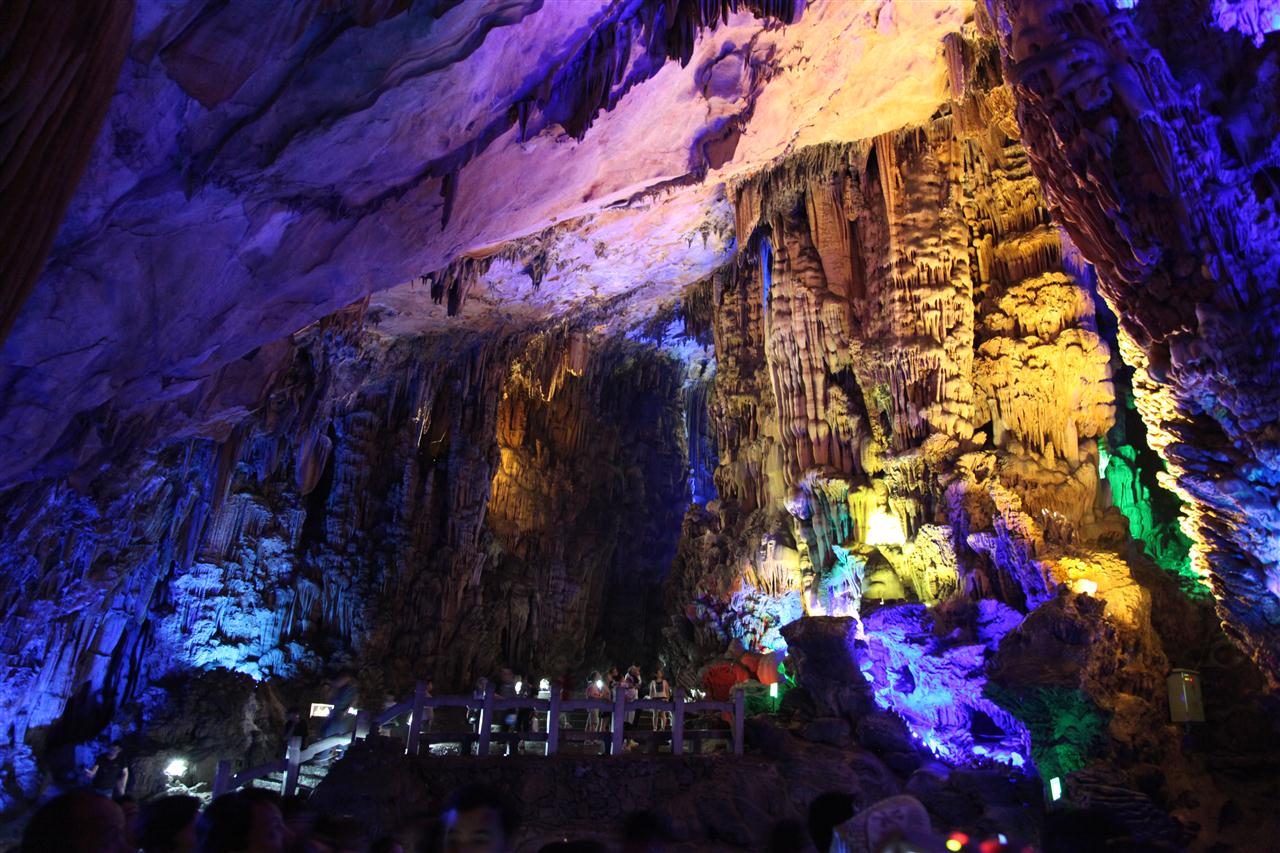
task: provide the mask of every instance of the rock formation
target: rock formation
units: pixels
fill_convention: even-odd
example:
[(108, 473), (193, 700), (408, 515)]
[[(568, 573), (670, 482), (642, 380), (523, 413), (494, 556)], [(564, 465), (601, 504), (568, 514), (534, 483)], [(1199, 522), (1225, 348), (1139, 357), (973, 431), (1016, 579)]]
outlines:
[[(1060, 777), (1073, 802), (1109, 811), (1143, 839), (1199, 848), (1248, 844), (1276, 823), (1268, 792), (1280, 746), (1274, 696), (1280, 665), (1276, 427), (1280, 45), (1268, 3), (985, 0), (930, 3), (751, 0), (268, 3), (85, 3), (78, 19), (23, 3), (0, 13), (16, 35), (0, 46), (9, 121), (0, 132), (1, 261), (0, 356), (0, 713), (0, 808), (17, 814), (96, 742), (122, 737), (138, 755), (138, 786), (157, 789), (170, 742), (184, 739), (201, 774), (220, 756), (271, 756), (284, 705), (319, 697), (325, 678), (355, 672), (364, 707), (401, 697), (426, 673), (450, 693), (508, 663), (532, 679), (636, 662), (715, 695), (746, 684), (753, 768), (787, 795), (775, 805), (726, 794), (732, 772), (679, 762), (678, 778), (714, 787), (724, 808), (672, 800), (685, 840), (759, 847), (769, 819), (799, 816), (825, 775), (871, 802), (911, 792), (937, 825), (1037, 831), (1040, 778)], [(1164, 679), (1175, 666), (1200, 672), (1210, 721), (1191, 739), (1170, 722)], [(540, 784), (577, 790), (570, 761), (506, 784), (549, 826), (557, 817)], [(672, 795), (641, 763), (630, 795), (656, 802)], [(380, 748), (372, 743), (329, 782), (329, 797)], [(396, 775), (414, 785), (423, 768), (406, 761)]]

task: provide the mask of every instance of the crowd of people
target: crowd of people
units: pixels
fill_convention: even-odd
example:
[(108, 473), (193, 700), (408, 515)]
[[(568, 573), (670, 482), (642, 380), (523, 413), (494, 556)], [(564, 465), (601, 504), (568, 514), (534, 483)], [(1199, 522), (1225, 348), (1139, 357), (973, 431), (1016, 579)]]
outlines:
[[(302, 796), (283, 798), (265, 789), (249, 788), (220, 796), (207, 805), (192, 795), (163, 796), (140, 805), (125, 797), (110, 798), (88, 786), (62, 794), (40, 806), (26, 826), (18, 853), (509, 853), (518, 848), (543, 853), (660, 853), (673, 844), (670, 826), (653, 811), (628, 813), (612, 830), (604, 822), (593, 825), (590, 838), (563, 838), (535, 847), (520, 837), (521, 818), (509, 799), (496, 789), (475, 784), (454, 792), (439, 812), (408, 820), (394, 832), (376, 838), (352, 817), (320, 813)], [(1099, 850), (1151, 853), (1173, 849), (1135, 840), (1126, 826), (1107, 813), (1083, 809), (1060, 809), (1048, 813), (1040, 845), (1011, 840), (998, 833), (981, 838), (961, 832), (935, 833), (925, 808), (912, 797), (899, 795), (866, 810), (880, 813), (860, 821), (854, 795), (829, 791), (816, 797), (808, 809), (807, 821), (786, 818), (773, 824), (759, 848), (771, 853), (888, 853), (892, 851), (990, 853), (1075, 853)], [(697, 849), (686, 842), (680, 849)]]
[[(660, 667), (655, 670), (652, 678), (645, 684), (640, 667), (634, 663), (623, 674), (618, 667), (611, 667), (607, 672), (593, 671), (583, 685), (570, 673), (566, 673), (556, 684), (546, 680), (538, 682), (526, 678), (510, 667), (504, 667), (492, 683), (494, 696), (504, 699), (520, 697), (538, 698), (542, 689), (559, 691), (561, 701), (579, 698), (616, 702), (620, 697), (630, 702), (643, 698), (661, 701), (671, 701), (674, 690)], [(493, 721), (502, 732), (531, 731), (535, 719), (532, 707), (516, 710), (504, 710), (499, 718)], [(478, 732), (481, 722), (481, 706), (491, 683), (487, 677), (481, 677), (475, 682), (468, 719), (473, 731)], [(611, 712), (593, 708), (587, 712), (585, 726), (586, 731), (611, 731)], [(656, 710), (651, 712), (651, 724), (655, 732), (670, 729), (671, 712)], [(572, 728), (572, 722), (567, 713), (561, 712), (558, 722), (561, 729)], [(626, 713), (625, 725), (636, 725), (636, 712), (631, 710)]]
[[(164, 795), (140, 806), (127, 796), (108, 797), (89, 786), (61, 794), (40, 807), (27, 824), (17, 853), (436, 853), (504, 853), (513, 850), (520, 823), (518, 812), (501, 792), (484, 786), (467, 786), (454, 793), (440, 813), (409, 821), (395, 833), (372, 839), (362, 824), (352, 818), (318, 813), (303, 796), (285, 798), (265, 789), (249, 788), (223, 795), (204, 806), (199, 798), (186, 795)], [(600, 839), (555, 841), (539, 848), (550, 853), (592, 853), (617, 849), (630, 853), (660, 853), (669, 837), (663, 821), (651, 813), (639, 812), (628, 816), (617, 829), (614, 848)]]

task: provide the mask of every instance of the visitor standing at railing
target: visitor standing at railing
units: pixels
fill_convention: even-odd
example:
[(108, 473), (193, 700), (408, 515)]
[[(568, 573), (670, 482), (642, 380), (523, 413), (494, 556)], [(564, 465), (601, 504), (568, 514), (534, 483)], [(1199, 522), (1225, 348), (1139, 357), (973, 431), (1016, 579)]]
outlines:
[[(558, 686), (561, 702), (566, 702), (572, 700), (574, 691), (574, 682), (572, 672), (566, 671), (563, 675)], [(561, 711), (557, 722), (560, 729), (569, 729), (569, 718), (566, 712)], [(550, 729), (550, 720), (549, 722), (548, 729)]]
[[(503, 667), (500, 671), (495, 696), (500, 699), (514, 699), (519, 695), (518, 678), (510, 667)], [(514, 708), (504, 708), (499, 715), (500, 725), (500, 731), (507, 736), (516, 731), (517, 712)], [(510, 755), (511, 751), (510, 737), (507, 737), (505, 754)]]
[[(422, 709), (422, 724), (418, 731), (423, 732), (427, 732), (431, 730), (432, 724), (434, 717), (434, 709), (431, 705)], [(434, 688), (433, 679), (427, 678), (425, 681), (425, 696), (428, 700), (434, 696)]]
[[(585, 693), (586, 698), (592, 700), (598, 700), (607, 698), (609, 694), (604, 680), (600, 672), (594, 670), (591, 674)], [(601, 714), (598, 708), (590, 708), (587, 713), (586, 731), (602, 731)]]
[(488, 679), (482, 676), (476, 680), (472, 696), (472, 704), (468, 709), (468, 722), (472, 731), (478, 733), (481, 720), (481, 709), (489, 684)]
[(338, 676), (331, 684), (328, 693), (328, 703), (332, 707), (322, 732), (322, 737), (329, 737), (338, 735), (348, 728), (347, 718), (349, 709), (354, 703), (357, 692), (357, 684), (351, 674), (345, 673)]
[[(629, 705), (639, 699), (639, 689), (642, 678), (638, 665), (633, 664), (628, 670), (624, 678), (625, 692), (625, 700)], [(637, 713), (633, 710), (626, 712), (626, 725), (634, 725)]]
[[(648, 686), (648, 699), (670, 702), (672, 697), (670, 684), (665, 678), (663, 670), (658, 668)], [(653, 721), (653, 730), (658, 731), (670, 729), (670, 712), (654, 710), (652, 715)]]
[(294, 737), (299, 737), (304, 747), (308, 736), (307, 722), (299, 707), (291, 707), (287, 712), (285, 724), (283, 731), (283, 741), (286, 745)]

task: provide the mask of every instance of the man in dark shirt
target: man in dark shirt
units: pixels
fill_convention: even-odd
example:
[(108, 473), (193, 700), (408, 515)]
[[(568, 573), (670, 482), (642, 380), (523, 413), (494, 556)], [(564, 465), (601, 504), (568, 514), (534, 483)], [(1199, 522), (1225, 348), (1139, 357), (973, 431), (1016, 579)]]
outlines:
[(92, 788), (107, 797), (123, 795), (128, 781), (128, 764), (118, 743), (112, 743), (103, 754), (99, 756), (95, 764), (85, 772)]
[(288, 709), (284, 730), (284, 740), (286, 747), (291, 738), (296, 737), (301, 738), (302, 743), (305, 747), (308, 734), (307, 721), (298, 707)]

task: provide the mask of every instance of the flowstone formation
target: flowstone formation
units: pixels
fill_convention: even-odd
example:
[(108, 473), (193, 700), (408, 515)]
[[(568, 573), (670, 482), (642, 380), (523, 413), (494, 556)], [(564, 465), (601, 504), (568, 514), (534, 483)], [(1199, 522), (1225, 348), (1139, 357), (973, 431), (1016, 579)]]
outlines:
[[(1095, 291), (1093, 272), (1055, 224), (1023, 146), (988, 21), (981, 17), (973, 29), (946, 39), (951, 101), (928, 123), (863, 141), (810, 149), (732, 187), (738, 243), (736, 262), (690, 290), (683, 309), (713, 329), (717, 364), (711, 411), (718, 442), (717, 500), (690, 510), (667, 594), (697, 601), (668, 629), (668, 655), (687, 664), (729, 658), (745, 677), (786, 650), (787, 625), (798, 613), (852, 617), (858, 637), (842, 652), (856, 661), (874, 702), (904, 722), (916, 744), (951, 764), (1024, 768), (1075, 780), (1077, 802), (1104, 802), (1114, 789), (1145, 790), (1117, 812), (1151, 840), (1232, 833), (1213, 811), (1235, 782), (1206, 780), (1204, 758), (1183, 756), (1165, 701), (1164, 677), (1172, 665), (1204, 667), (1208, 692), (1248, 693), (1231, 681), (1240, 661), (1217, 668), (1198, 657), (1213, 624), (1205, 583), (1191, 574), (1176, 523), (1180, 509), (1125, 392), (1141, 383), (1119, 361), (1113, 321)], [(1162, 766), (1168, 787), (1141, 787), (1148, 766)], [(1183, 826), (1147, 817), (1163, 810), (1178, 814)], [(705, 677), (711, 690), (722, 665), (713, 663)], [(852, 713), (833, 699), (826, 712)]]
[[(1003, 62), (1015, 100), (1031, 167), (1050, 198), (1057, 218), (1098, 271), (1100, 290), (1117, 312), (1125, 361), (1134, 367), (1134, 395), (1154, 446), (1169, 466), (1169, 481), (1188, 502), (1193, 569), (1212, 581), (1223, 619), (1272, 679), (1280, 678), (1280, 580), (1276, 573), (1280, 527), (1276, 428), (1280, 399), (1276, 384), (1280, 314), (1280, 258), (1274, 249), (1280, 230), (1276, 207), (1277, 49), (1275, 38), (1253, 46), (1239, 35), (1207, 27), (1193, 49), (1161, 22), (1178, 18), (1178, 11), (1162, 9), (1168, 20), (1120, 14), (1096, 0), (1083, 3), (992, 2)], [(1261, 23), (1256, 10), (1241, 9), (1229, 24)], [(1256, 96), (1241, 99), (1241, 78), (1257, 82)], [(1198, 17), (1198, 3), (1177, 3), (1188, 18)], [(1178, 59), (1182, 80), (1169, 68)], [(1262, 37), (1262, 27), (1242, 26)], [(1152, 44), (1164, 44), (1169, 59)]]
[[(587, 655), (652, 656), (661, 637), (657, 603), (689, 495), (683, 441), (683, 365), (652, 345), (592, 333), (590, 322), (518, 331), (499, 339), (463, 333), (420, 339), (387, 338), (364, 328), (359, 305), (287, 341), (280, 380), (254, 416), (238, 424), (223, 440), (180, 439), (153, 449), (132, 465), (105, 472), (80, 492), (62, 483), (32, 485), (4, 495), (3, 598), (5, 610), (3, 701), (9, 728), (5, 797), (31, 796), (41, 784), (31, 749), (46, 757), (103, 732), (145, 732), (176, 714), (183, 680), (193, 672), (226, 669), (277, 685), (308, 685), (341, 670), (359, 671), (362, 701), (376, 705), (411, 694), (414, 680), (433, 674), (439, 689), (463, 690), (476, 675), (510, 663), (542, 676), (572, 669)], [(284, 699), (273, 690), (248, 713), (250, 727), (269, 750)], [(215, 749), (241, 754), (223, 738), (207, 748), (191, 743), (185, 756), (210, 771)]]
[[(685, 0), (326, 2), (103, 0), (67, 21), (69, 4), (6, 4), (0, 63), (7, 117), (0, 144), (0, 500), (0, 810), (15, 814), (86, 761), (88, 744), (125, 738), (143, 795), (159, 788), (175, 742), (206, 780), (217, 757), (276, 758), (283, 708), (323, 697), (322, 679), (357, 672), (362, 708), (404, 697), (424, 674), (452, 694), (506, 663), (539, 678), (634, 662), (722, 699), (746, 683), (751, 762), (786, 789), (786, 807), (714, 808), (677, 798), (689, 837), (762, 847), (767, 818), (799, 817), (827, 780), (856, 790), (859, 807), (908, 790), (940, 826), (1036, 832), (1043, 780), (1057, 777), (1073, 803), (1109, 810), (1143, 839), (1212, 850), (1274, 834), (1280, 637), (1277, 297), (1280, 178), (1280, 21), (1270, 0), (831, 0)], [(1200, 673), (1208, 725), (1187, 732), (1170, 724), (1165, 678), (1176, 667)], [(551, 825), (555, 809), (533, 777), (506, 780)], [(681, 775), (732, 788), (735, 774), (704, 768)], [(670, 799), (665, 784), (643, 782), (644, 797)]]

